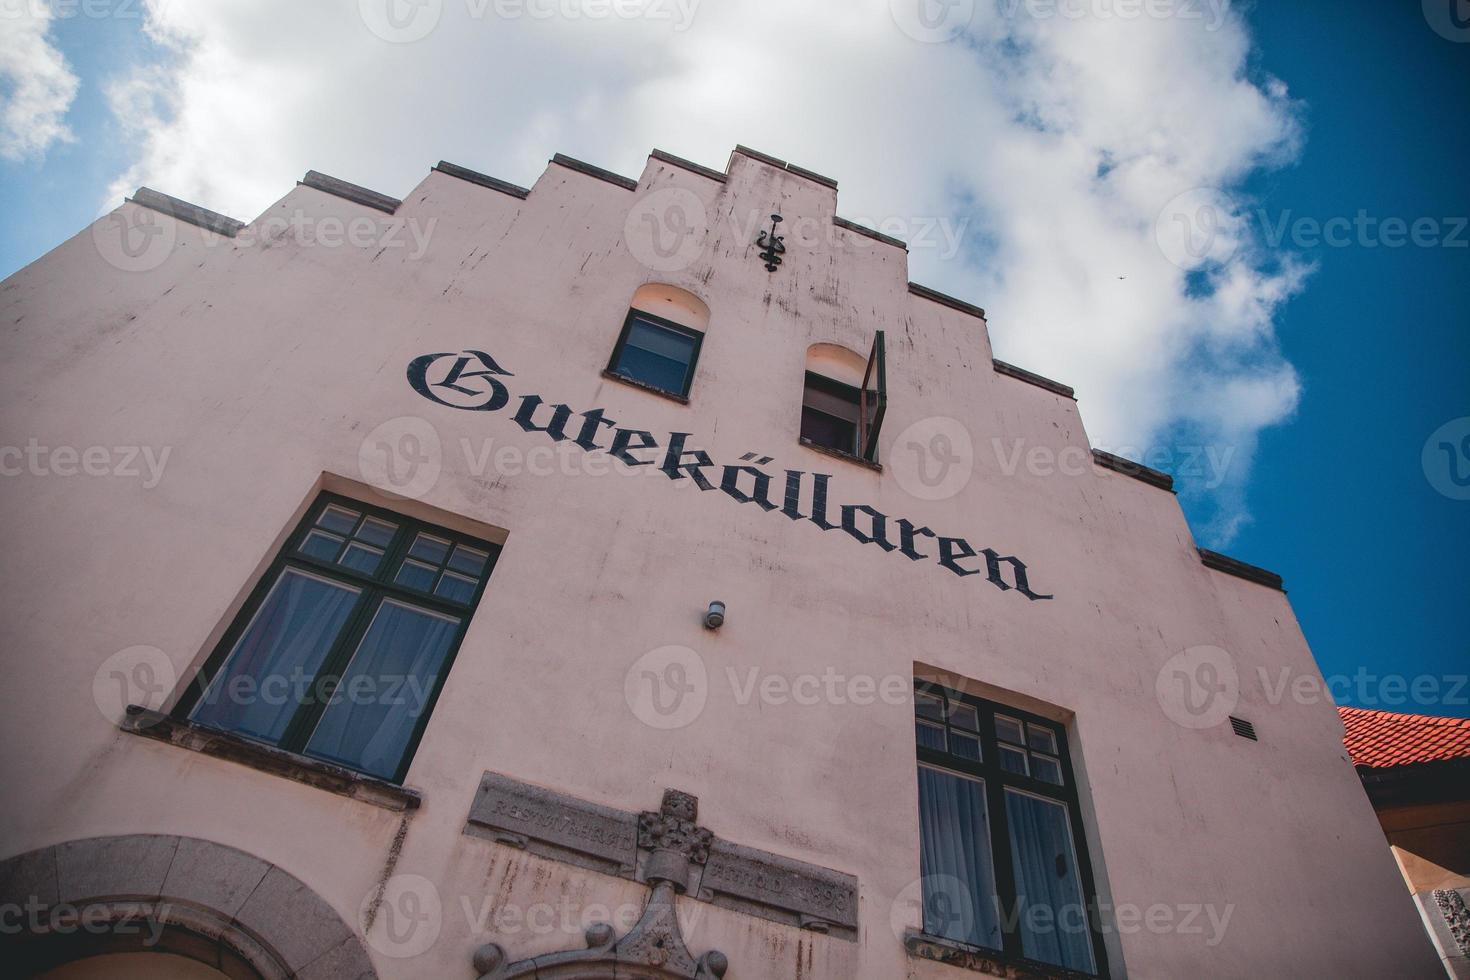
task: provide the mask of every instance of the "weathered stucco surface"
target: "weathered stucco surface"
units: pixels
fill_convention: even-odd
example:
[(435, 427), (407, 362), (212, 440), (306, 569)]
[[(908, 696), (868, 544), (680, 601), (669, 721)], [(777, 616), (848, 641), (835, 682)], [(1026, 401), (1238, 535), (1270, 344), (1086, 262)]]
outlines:
[[(88, 837), (150, 833), (210, 839), (291, 871), (352, 924), (381, 876), (404, 815), (120, 731), (97, 706), (93, 679), (108, 656), (139, 644), (164, 650), (179, 678), (196, 670), (319, 488), (356, 492), (364, 437), (395, 417), (426, 419), (441, 443), (442, 473), (418, 501), (392, 505), (506, 542), (405, 783), (421, 792), (393, 872), (432, 881), (444, 908), (438, 939), (417, 957), (385, 955), (381, 912), (366, 939), (380, 977), (470, 977), (470, 952), (493, 939), (518, 957), (577, 947), (582, 929), (480, 929), (464, 909), (640, 907), (648, 889), (461, 833), (485, 770), (623, 810), (650, 809), (668, 786), (698, 795), (702, 823), (721, 838), (856, 876), (862, 905), (856, 943), (681, 899), (690, 950), (723, 950), (734, 978), (951, 978), (974, 974), (907, 956), (898, 934), (918, 916), (900, 897), (919, 875), (911, 706), (740, 702), (726, 674), (909, 677), (917, 664), (987, 684), (1002, 697), (1068, 721), (1101, 898), (1113, 904), (1232, 907), (1225, 932), (1139, 929), (1109, 940), (1116, 976), (1430, 976), (1435, 962), (1344, 748), (1332, 704), (1272, 703), (1256, 669), (1318, 675), (1284, 594), (1204, 567), (1172, 494), (1089, 463), (1077, 475), (1006, 472), (992, 440), (1091, 457), (1076, 402), (994, 371), (984, 321), (908, 291), (905, 251), (834, 225), (835, 189), (737, 152), (726, 183), (653, 158), (633, 190), (552, 164), (525, 200), (434, 171), (390, 215), (299, 185), (250, 227), (275, 215), (433, 225), (425, 251), (223, 237), (165, 218), (175, 243), (159, 267), (136, 273), (109, 264), (97, 243), (109, 216), (0, 285), (0, 393), (5, 445), (169, 447), (166, 471), (155, 487), (125, 476), (13, 475), (0, 480), (7, 539), (0, 637), (7, 677), (0, 857)], [(666, 477), (656, 466), (544, 475), (474, 472), (460, 442), (543, 452), (550, 440), (512, 424), (520, 396), (534, 393), (654, 434), (686, 432), (720, 464), (766, 454), (778, 503), (783, 467), (831, 474), (832, 505), (857, 502), (1025, 560), (1041, 602), (941, 568)], [(807, 347), (825, 341), (866, 353), (876, 328), (886, 330), (889, 397), (882, 473), (797, 445)], [(650, 281), (686, 288), (709, 305), (709, 326), (687, 406), (601, 376), (635, 290)], [(1228, 650), (1240, 677), (1239, 715), (1255, 723), (1260, 742), (1171, 722), (1154, 693), (1161, 665), (1200, 644)], [(687, 727), (664, 731), (641, 722), (624, 700), (625, 675), (644, 653), (670, 644), (694, 649), (709, 672), (708, 704)], [(651, 191), (682, 187), (704, 204), (715, 230), (687, 268), (659, 272), (642, 265), (624, 240), (629, 211)], [(974, 438), (974, 478), (953, 498), (923, 501), (899, 485), (900, 432), (935, 415), (960, 420)], [(404, 379), (415, 356), (483, 349), (509, 370), (510, 406), (497, 412), (460, 411), (427, 402)], [(754, 233), (771, 210), (823, 232), (789, 245), (775, 274), (755, 259)], [(728, 622), (715, 633), (700, 624), (710, 599), (728, 603)]]

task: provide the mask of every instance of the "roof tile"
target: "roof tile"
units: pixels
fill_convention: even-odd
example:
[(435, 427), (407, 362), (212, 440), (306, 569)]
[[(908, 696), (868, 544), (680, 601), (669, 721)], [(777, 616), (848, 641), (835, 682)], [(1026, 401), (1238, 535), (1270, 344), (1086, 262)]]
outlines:
[(1470, 757), (1470, 719), (1419, 715), (1340, 706), (1338, 710), (1346, 729), (1344, 741), (1355, 765), (1370, 768), (1382, 768)]

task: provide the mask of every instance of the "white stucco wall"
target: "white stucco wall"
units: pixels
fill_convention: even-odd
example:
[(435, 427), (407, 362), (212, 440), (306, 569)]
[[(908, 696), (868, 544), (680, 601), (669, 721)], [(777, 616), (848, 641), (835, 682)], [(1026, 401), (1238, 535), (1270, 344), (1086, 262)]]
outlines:
[[(364, 481), (359, 449), (379, 425), (405, 416), (424, 420), (439, 438), (441, 473), (410, 511), (504, 538), (504, 550), (406, 780), (426, 801), (410, 821), (396, 872), (429, 878), (445, 905), (438, 940), (420, 957), (395, 959), (369, 937), (380, 976), (471, 976), (470, 951), (493, 939), (518, 957), (578, 946), (578, 931), (501, 935), (475, 928), (461, 906), (640, 905), (645, 889), (460, 834), (485, 769), (625, 810), (655, 809), (664, 786), (698, 795), (702, 824), (723, 838), (858, 876), (862, 926), (855, 944), (685, 900), (690, 948), (724, 950), (734, 978), (949, 978), (972, 974), (907, 956), (893, 926), (918, 924), (896, 901), (919, 874), (912, 707), (738, 703), (726, 673), (908, 677), (918, 664), (972, 679), (1069, 723), (1100, 891), (1113, 904), (1230, 909), (1225, 932), (1137, 929), (1111, 939), (1115, 976), (1430, 976), (1435, 961), (1344, 749), (1333, 705), (1269, 699), (1257, 668), (1316, 677), (1311, 655), (1283, 593), (1205, 568), (1170, 493), (1088, 463), (1075, 475), (1007, 472), (991, 441), (1091, 457), (1075, 402), (994, 371), (983, 320), (908, 292), (904, 251), (832, 225), (835, 190), (737, 153), (726, 184), (652, 158), (635, 192), (553, 164), (524, 201), (435, 171), (390, 216), (300, 185), (233, 241), (163, 217), (174, 244), (156, 268), (128, 272), (106, 248), (109, 216), (0, 285), (0, 444), (168, 449), (162, 479), (24, 472), (0, 479), (7, 534), (0, 640), (7, 682), (1, 857), (76, 838), (129, 833), (172, 833), (220, 841), (292, 870), (351, 923), (382, 872), (401, 815), (119, 731), (98, 707), (93, 678), (112, 654), (142, 644), (163, 650), (180, 678), (198, 667), (318, 488)], [(857, 502), (1025, 560), (1042, 602), (788, 518), (668, 479), (653, 466), (605, 475), (473, 472), (460, 443), (528, 451), (550, 442), (511, 423), (520, 396), (533, 393), (656, 435), (681, 430), (722, 464), (751, 452), (770, 456), (778, 503), (782, 468), (831, 473), (831, 508)], [(867, 352), (875, 329), (886, 330), (889, 398), (881, 473), (796, 444), (807, 348), (824, 341)], [(601, 377), (634, 291), (648, 281), (689, 289), (710, 307), (709, 327), (687, 406)], [(1227, 650), (1241, 681), (1237, 714), (1254, 722), (1261, 741), (1172, 722), (1155, 693), (1162, 665), (1199, 645)], [(643, 654), (670, 644), (695, 650), (709, 674), (708, 704), (687, 727), (665, 732), (640, 722), (623, 697), (626, 673)], [(510, 371), (511, 404), (497, 413), (460, 411), (426, 402), (405, 381), (406, 364), (421, 353), (483, 349)], [(958, 420), (975, 445), (973, 478), (952, 498), (925, 501), (904, 490), (901, 432), (932, 416)], [(627, 244), (649, 193), (677, 187), (693, 195), (715, 228), (685, 268), (650, 270)], [(270, 216), (431, 225), (426, 248), (308, 244), (253, 235)], [(754, 230), (771, 210), (786, 216), (786, 262), (771, 274), (755, 259)], [(727, 625), (711, 633), (699, 619), (712, 598), (729, 604)], [(795, 242), (799, 221), (823, 234)]]

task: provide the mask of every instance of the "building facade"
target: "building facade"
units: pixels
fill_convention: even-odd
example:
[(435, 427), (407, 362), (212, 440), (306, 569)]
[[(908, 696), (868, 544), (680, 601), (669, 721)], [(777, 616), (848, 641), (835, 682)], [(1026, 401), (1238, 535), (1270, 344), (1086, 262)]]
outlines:
[(314, 172), (254, 222), (241, 223), (147, 189), (2, 285), (9, 693), (1, 881), (11, 962), (50, 976), (849, 978), (1007, 976), (1416, 977), (1438, 969), (1348, 758), (1333, 706), (1274, 696), (1266, 676), (1321, 678), (1275, 575), (1196, 547), (1165, 475), (1091, 449), (1071, 389), (993, 359), (983, 310), (909, 282), (904, 243), (838, 217), (835, 181), (740, 147), (723, 173), (655, 151), (636, 181), (558, 155), (530, 190), (443, 163), (401, 201)]

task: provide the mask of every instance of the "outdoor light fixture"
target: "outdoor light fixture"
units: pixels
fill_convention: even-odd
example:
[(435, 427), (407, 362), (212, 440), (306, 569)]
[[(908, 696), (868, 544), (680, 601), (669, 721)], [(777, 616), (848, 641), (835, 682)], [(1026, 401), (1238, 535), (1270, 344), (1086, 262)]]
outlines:
[(708, 629), (718, 629), (724, 623), (726, 606), (724, 602), (716, 600), (711, 602), (703, 622)]

